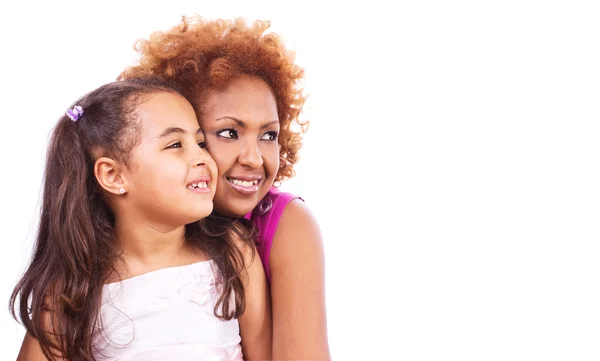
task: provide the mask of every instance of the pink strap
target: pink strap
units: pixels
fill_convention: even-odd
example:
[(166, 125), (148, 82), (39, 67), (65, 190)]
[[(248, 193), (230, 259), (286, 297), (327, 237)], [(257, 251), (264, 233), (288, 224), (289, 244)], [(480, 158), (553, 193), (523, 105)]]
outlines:
[[(301, 198), (292, 194), (280, 191), (276, 189), (272, 189), (253, 212), (253, 220), (258, 229), (258, 252), (262, 262), (269, 284), (271, 280), (270, 276), (269, 259), (271, 249), (274, 236), (281, 217), (285, 208), (292, 200)], [(271, 207), (268, 206), (269, 201), (266, 199), (268, 196), (271, 200)]]

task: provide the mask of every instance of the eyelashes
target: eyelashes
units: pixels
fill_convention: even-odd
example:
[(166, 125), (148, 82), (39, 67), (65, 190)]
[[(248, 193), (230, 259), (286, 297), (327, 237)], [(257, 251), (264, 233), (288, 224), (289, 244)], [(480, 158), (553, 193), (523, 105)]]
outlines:
[(237, 131), (235, 129), (227, 128), (229, 129), (224, 129), (217, 131), (216, 135), (218, 136), (216, 137), (227, 139), (239, 139)]
[[(239, 136), (238, 131), (232, 128), (226, 128), (228, 129), (223, 129), (216, 132), (217, 137), (225, 139), (239, 139)], [(278, 132), (274, 131), (270, 131), (261, 136), (260, 140), (270, 141), (274, 141), (278, 139)]]
[[(180, 141), (178, 141), (168, 146), (167, 145), (167, 149), (178, 149), (183, 147)], [(203, 149), (206, 148), (206, 143), (205, 141), (201, 141), (197, 143), (199, 147)]]
[(274, 141), (278, 139), (278, 133), (274, 131), (272, 131), (265, 133), (261, 138), (261, 140)]

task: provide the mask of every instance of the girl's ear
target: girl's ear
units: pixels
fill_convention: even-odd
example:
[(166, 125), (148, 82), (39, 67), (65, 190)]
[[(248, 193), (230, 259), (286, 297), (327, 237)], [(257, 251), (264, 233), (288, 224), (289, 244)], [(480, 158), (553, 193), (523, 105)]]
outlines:
[(127, 175), (123, 166), (113, 159), (106, 157), (102, 157), (95, 161), (94, 169), (94, 173), (97, 180), (101, 187), (106, 191), (116, 195), (123, 194), (127, 191), (128, 187)]

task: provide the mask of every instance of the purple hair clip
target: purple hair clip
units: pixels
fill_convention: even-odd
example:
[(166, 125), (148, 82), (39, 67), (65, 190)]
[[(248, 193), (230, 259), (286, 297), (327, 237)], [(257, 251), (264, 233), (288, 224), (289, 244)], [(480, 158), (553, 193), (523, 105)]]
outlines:
[(78, 121), (81, 116), (82, 116), (84, 112), (82, 107), (78, 105), (77, 105), (72, 108), (74, 109), (68, 109), (66, 113), (67, 116), (74, 122)]

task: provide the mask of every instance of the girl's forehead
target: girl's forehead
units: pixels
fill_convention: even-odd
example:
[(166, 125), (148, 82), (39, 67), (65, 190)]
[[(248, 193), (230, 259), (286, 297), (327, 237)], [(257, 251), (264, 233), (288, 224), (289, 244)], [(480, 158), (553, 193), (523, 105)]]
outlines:
[(190, 103), (179, 94), (163, 92), (154, 94), (143, 103), (138, 106), (137, 112), (138, 120), (142, 128), (142, 133), (146, 135), (158, 137), (166, 128), (179, 128), (196, 132), (199, 126), (195, 113)]

